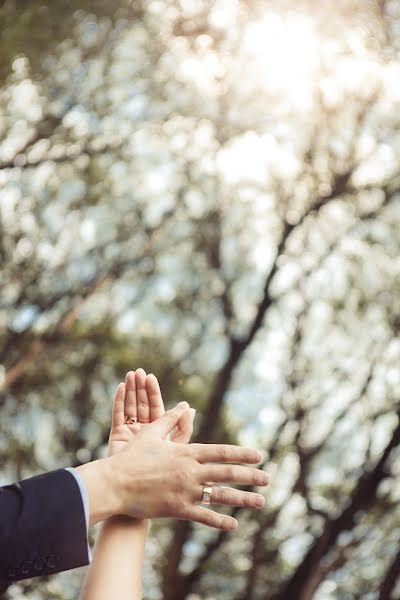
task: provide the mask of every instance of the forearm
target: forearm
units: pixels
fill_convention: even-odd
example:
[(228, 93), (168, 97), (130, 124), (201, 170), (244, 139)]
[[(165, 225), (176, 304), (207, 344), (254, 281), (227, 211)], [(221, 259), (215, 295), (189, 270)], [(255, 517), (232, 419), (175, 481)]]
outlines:
[(141, 578), (145, 545), (149, 524), (149, 520), (138, 520), (123, 516), (117, 516), (109, 519), (102, 524), (94, 549), (92, 562), (88, 570), (80, 596), (80, 600), (109, 600), (116, 597), (120, 600), (138, 600), (142, 598), (142, 585)]

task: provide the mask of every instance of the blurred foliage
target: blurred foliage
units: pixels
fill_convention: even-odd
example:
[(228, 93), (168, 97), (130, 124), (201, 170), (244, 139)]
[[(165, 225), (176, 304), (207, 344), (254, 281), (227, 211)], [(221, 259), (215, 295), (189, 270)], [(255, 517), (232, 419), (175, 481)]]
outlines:
[[(399, 508), (400, 430), (399, 420), (400, 226), (400, 6), (397, 1), (357, 0), (318, 1), (156, 0), (105, 2), (20, 2), (7, 0), (0, 6), (0, 287), (0, 431), (1, 483), (104, 455), (113, 392), (127, 370), (142, 367), (159, 377), (167, 406), (184, 398), (197, 408), (195, 440), (237, 442), (263, 448), (272, 480), (265, 509), (256, 513), (231, 510), (240, 520), (239, 530), (230, 536), (187, 523), (154, 522), (144, 578), (145, 598), (172, 600), (307, 600), (400, 598)], [(76, 599), (83, 570), (14, 584), (5, 593), (5, 598)]]

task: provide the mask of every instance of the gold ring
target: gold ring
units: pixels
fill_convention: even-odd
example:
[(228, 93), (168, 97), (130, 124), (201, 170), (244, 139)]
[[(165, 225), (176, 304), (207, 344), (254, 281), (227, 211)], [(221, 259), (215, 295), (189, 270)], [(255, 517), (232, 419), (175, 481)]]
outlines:
[(127, 415), (125, 415), (125, 424), (133, 424), (137, 422), (137, 417), (130, 417)]
[(212, 504), (211, 503), (211, 499), (213, 487), (209, 484), (204, 484), (203, 487), (203, 493), (201, 503), (208, 505)]

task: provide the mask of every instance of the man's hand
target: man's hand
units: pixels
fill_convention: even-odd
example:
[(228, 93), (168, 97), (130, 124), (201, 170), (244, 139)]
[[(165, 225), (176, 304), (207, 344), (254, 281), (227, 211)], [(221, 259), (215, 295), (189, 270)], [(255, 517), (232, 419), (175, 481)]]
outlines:
[[(126, 444), (118, 453), (108, 458), (77, 467), (88, 488), (91, 520), (92, 524), (117, 514), (122, 514), (137, 518), (169, 517), (196, 521), (219, 529), (232, 530), (238, 526), (236, 519), (199, 506), (202, 498), (204, 484), (208, 482), (265, 486), (269, 482), (266, 473), (257, 469), (231, 464), (236, 463), (257, 464), (263, 458), (257, 450), (235, 446), (206, 444), (182, 444), (164, 439), (177, 426), (184, 413), (188, 412), (189, 404), (183, 402), (153, 422), (144, 426), (128, 441), (119, 438), (113, 441)], [(259, 494), (213, 485), (212, 504), (220, 504), (251, 508), (262, 508), (265, 499)]]
[[(256, 464), (262, 459), (261, 454), (256, 450), (225, 445), (201, 444), (182, 445), (163, 439), (177, 424), (181, 416), (188, 408), (187, 403), (182, 403), (174, 409), (169, 411), (156, 421), (139, 431), (125, 449), (110, 459), (111, 476), (115, 483), (120, 513), (139, 518), (168, 517), (193, 520), (217, 528), (229, 530), (237, 528), (237, 521), (233, 518), (196, 505), (201, 501), (204, 483), (208, 482), (266, 486), (269, 479), (264, 471), (237, 465), (219, 463), (240, 463)], [(259, 508), (264, 505), (264, 499), (261, 495), (216, 485), (213, 490), (212, 503), (252, 508)]]

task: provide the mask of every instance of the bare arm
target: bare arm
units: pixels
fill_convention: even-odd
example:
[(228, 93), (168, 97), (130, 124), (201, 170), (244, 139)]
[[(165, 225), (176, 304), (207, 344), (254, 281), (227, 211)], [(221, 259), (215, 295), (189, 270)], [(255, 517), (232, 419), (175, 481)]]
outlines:
[[(119, 515), (136, 519), (159, 517), (170, 517), (190, 520), (227, 531), (235, 530), (239, 523), (233, 517), (196, 505), (201, 501), (205, 482), (214, 482), (210, 503), (251, 508), (262, 508), (264, 497), (253, 492), (242, 491), (229, 487), (220, 488), (219, 483), (227, 483), (243, 485), (267, 485), (268, 477), (263, 471), (231, 463), (257, 464), (263, 457), (254, 449), (225, 445), (176, 443), (183, 442), (185, 428), (181, 423), (187, 418), (192, 423), (194, 415), (190, 412), (188, 403), (183, 402), (154, 421), (150, 422), (152, 394), (149, 398), (150, 410), (147, 423), (128, 424), (124, 420), (115, 422), (115, 415), (132, 414), (131, 400), (132, 390), (128, 389), (125, 397), (125, 384), (120, 384), (115, 401), (110, 449), (117, 452), (106, 458), (77, 467), (89, 494), (90, 524)], [(130, 535), (128, 540), (128, 530), (121, 533), (120, 525), (126, 521), (110, 520), (101, 532), (81, 595), (81, 600), (102, 600), (116, 597), (120, 600), (140, 598), (141, 571), (146, 533), (132, 522), (129, 526)], [(138, 418), (143, 419), (142, 413), (147, 403), (137, 401)], [(172, 441), (167, 439), (168, 434), (177, 427)], [(124, 594), (116, 596), (116, 585)], [(121, 564), (115, 567), (115, 562), (121, 556)]]
[[(88, 570), (81, 593), (80, 600), (108, 600), (112, 598), (135, 600), (142, 599), (142, 573), (145, 545), (150, 521), (146, 519), (135, 519), (124, 515), (109, 517), (102, 525), (95, 545), (92, 562)], [(114, 400), (113, 419), (109, 442), (109, 452), (111, 456), (122, 450), (137, 433), (149, 423), (161, 417), (165, 411), (158, 382), (154, 376), (149, 376), (140, 368), (136, 373), (130, 372), (127, 376), (126, 383), (119, 386)], [(192, 431), (194, 413), (187, 410), (180, 419), (174, 441), (189, 442)], [(136, 424), (126, 424), (125, 414), (133, 418)]]
[(95, 546), (92, 563), (88, 569), (79, 600), (110, 600), (111, 598), (138, 600), (142, 598), (142, 572), (145, 544), (150, 520), (136, 520), (123, 515), (110, 518), (102, 524)]

